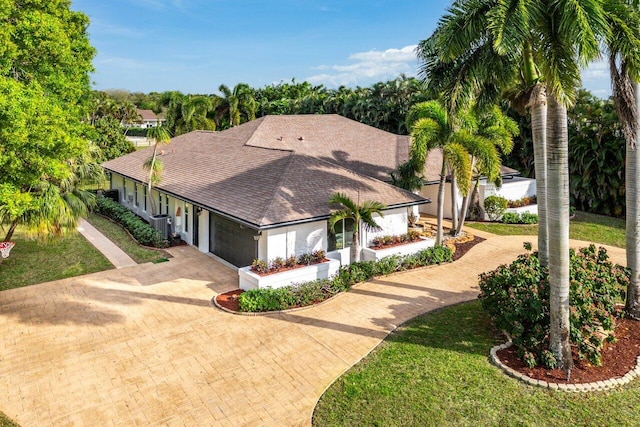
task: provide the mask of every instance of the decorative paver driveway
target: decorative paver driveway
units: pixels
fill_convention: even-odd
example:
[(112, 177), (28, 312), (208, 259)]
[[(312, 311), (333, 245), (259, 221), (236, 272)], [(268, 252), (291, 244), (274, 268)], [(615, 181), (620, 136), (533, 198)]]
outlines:
[(438, 307), (475, 298), (478, 273), (512, 260), (521, 250), (522, 237), (493, 237), (472, 249), (460, 262), (393, 275), (366, 283), (319, 306), (296, 312), (263, 316), (233, 316), (209, 306), (213, 295), (237, 287), (236, 273), (188, 247), (173, 249), (176, 258), (163, 264), (148, 264), (0, 292), (0, 409), (24, 426), (59, 425), (229, 425), (308, 425), (317, 399), (333, 380), (376, 346), (395, 326), (419, 314)]

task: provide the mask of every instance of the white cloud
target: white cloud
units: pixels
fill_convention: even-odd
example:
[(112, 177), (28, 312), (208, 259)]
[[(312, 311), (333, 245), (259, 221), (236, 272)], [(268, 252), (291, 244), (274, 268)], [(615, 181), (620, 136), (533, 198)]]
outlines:
[(315, 70), (325, 71), (324, 73), (313, 75), (304, 79), (313, 84), (323, 84), (329, 87), (335, 87), (343, 85), (352, 85), (363, 84), (393, 78), (402, 73), (409, 75), (416, 75), (417, 61), (415, 53), (416, 45), (411, 45), (398, 49), (393, 48), (382, 51), (373, 50), (365, 52), (352, 53), (347, 59), (353, 63), (338, 65), (321, 65), (311, 68)]

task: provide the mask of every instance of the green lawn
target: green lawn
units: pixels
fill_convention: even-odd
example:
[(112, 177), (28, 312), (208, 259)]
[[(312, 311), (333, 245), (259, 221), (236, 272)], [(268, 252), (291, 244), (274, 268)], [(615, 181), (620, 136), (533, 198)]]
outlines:
[[(576, 212), (576, 217), (570, 221), (570, 238), (625, 248), (625, 221), (621, 219), (581, 212)], [(500, 235), (537, 235), (538, 229), (538, 225), (510, 225), (498, 223), (480, 222), (466, 222), (465, 225), (472, 228)]]
[(423, 315), (410, 321), (396, 330), (374, 351), (335, 382), (321, 398), (314, 412), (313, 426), (405, 426), (516, 425), (521, 426), (542, 425), (637, 425), (640, 415), (640, 379), (616, 391), (585, 394), (556, 393), (526, 385), (505, 375), (487, 361), (490, 347), (505, 340), (497, 337), (479, 303), (475, 301)]
[(0, 427), (19, 427), (18, 425), (5, 415), (0, 412)]
[(0, 291), (35, 284), (101, 271), (113, 268), (112, 264), (80, 234), (75, 231), (64, 238), (41, 240), (30, 240), (25, 238), (24, 229), (18, 227), (12, 239), (16, 244), (12, 250), (9, 258), (0, 265)]
[(119, 225), (99, 215), (91, 213), (87, 219), (94, 227), (100, 231), (138, 263), (158, 261), (167, 257), (167, 253), (163, 251), (150, 249), (144, 247), (140, 245)]

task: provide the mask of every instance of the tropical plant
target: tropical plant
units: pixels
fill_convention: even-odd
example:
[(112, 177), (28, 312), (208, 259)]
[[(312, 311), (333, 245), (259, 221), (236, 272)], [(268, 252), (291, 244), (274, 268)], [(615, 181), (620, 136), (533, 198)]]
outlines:
[(383, 204), (378, 202), (366, 200), (360, 205), (359, 200), (355, 203), (346, 193), (334, 193), (329, 199), (328, 203), (331, 205), (339, 205), (340, 209), (332, 213), (329, 220), (329, 226), (331, 230), (334, 230), (337, 223), (349, 219), (354, 221), (353, 234), (350, 252), (350, 258), (351, 262), (358, 262), (360, 259), (360, 240), (359, 231), (361, 224), (366, 230), (375, 231), (382, 230), (376, 222), (373, 215), (377, 213), (380, 217), (384, 217), (382, 211), (387, 207)]
[(631, 270), (631, 278), (627, 291), (626, 312), (633, 317), (640, 320), (640, 151), (638, 146), (640, 127), (638, 107), (640, 103), (640, 66), (638, 28), (640, 29), (639, 2), (635, 0), (612, 1), (605, 2), (608, 23), (611, 29), (610, 37), (606, 40), (609, 53), (609, 60), (614, 100), (626, 142), (625, 163), (626, 239), (626, 251), (627, 265)]
[(158, 148), (159, 144), (170, 143), (171, 135), (168, 129), (164, 125), (150, 128), (147, 134), (147, 138), (155, 140), (153, 151), (151, 156), (144, 161), (143, 168), (144, 170), (148, 171), (147, 186), (147, 190), (151, 204), (151, 211), (152, 215), (156, 215), (156, 206), (152, 191), (153, 185), (157, 185), (161, 181), (161, 177), (163, 170), (163, 162), (158, 158)]
[[(218, 128), (223, 129), (227, 127), (234, 127), (246, 121), (254, 120), (256, 116), (257, 104), (253, 96), (253, 92), (249, 86), (245, 83), (239, 83), (232, 90), (227, 86), (223, 84), (218, 87), (223, 96), (216, 98), (216, 124)], [(229, 121), (225, 124), (225, 118)]]
[[(467, 130), (454, 130), (470, 122), (468, 114), (461, 114), (457, 115), (458, 124), (454, 123), (454, 119), (445, 109), (439, 101), (429, 101), (413, 105), (407, 117), (407, 121), (411, 134), (411, 142), (410, 161), (415, 171), (423, 171), (429, 150), (442, 149), (442, 159), (437, 204), (437, 227), (436, 244), (441, 244), (443, 240), (443, 227), (445, 184), (447, 173), (447, 167), (451, 172), (452, 180), (451, 189), (455, 196), (456, 183), (463, 195), (467, 194), (471, 177), (471, 165), (469, 153), (462, 142), (472, 137)], [(454, 205), (452, 213), (457, 210)]]
[(214, 105), (211, 98), (203, 95), (184, 95), (179, 92), (171, 92), (168, 96), (168, 103), (166, 109), (166, 117), (167, 121), (166, 125), (171, 135), (176, 136), (196, 130), (215, 130), (216, 126), (215, 121), (207, 116), (213, 113), (214, 109)]
[[(461, 91), (469, 97), (492, 95), (488, 90), (484, 95), (478, 91), (479, 86), (502, 89), (516, 81), (518, 75), (507, 65), (519, 62), (526, 88), (533, 88), (528, 97), (532, 109), (532, 120), (534, 147), (547, 147), (548, 157), (540, 151), (536, 151), (536, 167), (548, 166), (546, 173), (536, 173), (536, 179), (546, 176), (549, 182), (538, 182), (537, 186), (540, 221), (539, 249), (543, 265), (548, 254), (551, 282), (551, 330), (550, 349), (563, 369), (571, 370), (572, 362), (569, 341), (569, 298), (568, 225), (569, 189), (567, 158), (568, 146), (566, 108), (575, 99), (575, 90), (580, 78), (580, 68), (598, 55), (599, 37), (608, 33), (601, 0), (558, 0), (551, 2), (540, 0), (523, 3), (519, 0), (498, 1), (494, 0), (460, 1), (454, 3), (436, 31), (442, 34), (421, 45), (427, 67), (432, 66), (442, 74), (448, 72), (453, 90), (448, 93), (455, 95)], [(501, 83), (495, 76), (504, 77), (502, 69), (511, 70), (510, 76)], [(466, 78), (462, 79), (455, 71), (465, 69)], [(485, 61), (479, 62), (479, 52), (485, 55)], [(547, 114), (541, 114), (546, 102)]]
[(496, 221), (500, 219), (506, 210), (508, 206), (508, 200), (500, 196), (493, 195), (485, 198), (484, 203), (484, 209), (488, 216), (491, 221)]

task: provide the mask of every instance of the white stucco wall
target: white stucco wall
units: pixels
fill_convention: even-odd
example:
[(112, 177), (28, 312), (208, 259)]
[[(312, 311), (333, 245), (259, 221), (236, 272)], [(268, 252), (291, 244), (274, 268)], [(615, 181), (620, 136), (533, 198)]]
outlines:
[(399, 235), (407, 232), (407, 222), (408, 214), (406, 206), (405, 208), (399, 208), (383, 211), (383, 218), (376, 214), (374, 214), (374, 219), (382, 229), (381, 231), (373, 232), (368, 231), (362, 227), (362, 236), (361, 245), (364, 247), (369, 246), (375, 237), (389, 235)]
[[(277, 257), (285, 258), (292, 256), (297, 256), (317, 250), (327, 250), (327, 221), (316, 221), (314, 222), (301, 224), (264, 231), (260, 240), (259, 247), (259, 258), (265, 260), (271, 260)], [(261, 241), (266, 240), (266, 245)]]
[[(420, 205), (420, 212), (428, 215), (437, 216), (438, 200), (438, 190), (439, 184), (435, 184), (425, 185), (421, 190), (419, 194), (423, 197), (430, 198), (432, 203)], [(451, 183), (445, 183), (444, 212), (444, 218), (451, 218)], [(462, 197), (458, 191), (457, 198), (457, 206), (459, 210), (462, 205)]]

